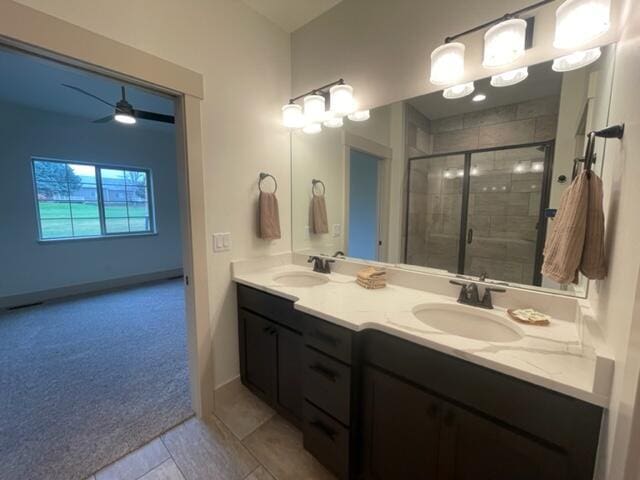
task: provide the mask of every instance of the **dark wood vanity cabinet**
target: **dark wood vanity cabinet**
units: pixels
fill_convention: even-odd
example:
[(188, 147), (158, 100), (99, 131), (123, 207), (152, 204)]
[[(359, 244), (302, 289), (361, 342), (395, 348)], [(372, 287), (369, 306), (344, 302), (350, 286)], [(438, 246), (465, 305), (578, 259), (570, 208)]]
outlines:
[(301, 331), (294, 328), (300, 323), (296, 319), (297, 312), (294, 311), (292, 302), (269, 295), (247, 287), (238, 286), (238, 307), (241, 378), (244, 385), (294, 423), (301, 427), (303, 405), (302, 386), (302, 367), (301, 363), (303, 343)]
[(394, 480), (398, 479), (455, 480), (591, 480), (593, 476), (602, 412), (599, 407), (375, 330), (367, 330), (357, 333), (292, 309), (294, 303), (239, 284), (238, 293), (241, 377), (246, 386), (303, 430), (304, 447), (340, 479)]

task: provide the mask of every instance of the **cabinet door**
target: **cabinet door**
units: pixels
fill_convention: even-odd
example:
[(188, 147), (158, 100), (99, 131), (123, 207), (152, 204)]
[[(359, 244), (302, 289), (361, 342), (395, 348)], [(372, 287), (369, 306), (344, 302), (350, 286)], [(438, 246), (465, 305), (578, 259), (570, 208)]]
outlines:
[(260, 396), (267, 402), (273, 402), (275, 398), (277, 385), (277, 366), (276, 362), (277, 354), (277, 333), (276, 328), (272, 322), (244, 310), (240, 310), (240, 314), (244, 332), (244, 364), (245, 382), (255, 389)]
[(302, 419), (303, 400), (302, 387), (302, 371), (303, 367), (302, 358), (303, 341), (301, 335), (282, 327), (279, 327), (277, 336), (278, 342), (278, 354), (277, 358), (278, 368), (278, 373), (277, 400), (280, 406), (285, 409), (298, 419)]
[(431, 480), (436, 479), (438, 459), (439, 434), (441, 419), (441, 401), (419, 389), (409, 384), (369, 367), (365, 367), (364, 372), (363, 410), (364, 478), (377, 480), (418, 479)]
[(560, 480), (569, 478), (566, 458), (560, 451), (485, 418), (456, 407), (448, 406), (444, 411), (441, 438), (441, 453), (438, 480)]

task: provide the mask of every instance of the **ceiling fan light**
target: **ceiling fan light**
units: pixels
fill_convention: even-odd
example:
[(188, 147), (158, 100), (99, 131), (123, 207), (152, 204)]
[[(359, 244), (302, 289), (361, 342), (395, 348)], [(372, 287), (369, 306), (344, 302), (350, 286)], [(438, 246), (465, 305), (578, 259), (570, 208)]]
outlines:
[(610, 8), (611, 0), (566, 0), (556, 11), (556, 24), (554, 42), (554, 47), (564, 49), (569, 49), (578, 48), (606, 33), (610, 27)]
[(566, 72), (584, 67), (598, 60), (601, 55), (601, 49), (599, 47), (583, 51), (578, 51), (562, 57), (560, 57), (554, 60), (552, 65), (552, 69), (557, 72)]
[(125, 124), (131, 125), (136, 123), (136, 119), (132, 115), (125, 113), (117, 113), (114, 115), (114, 119), (120, 123)]
[(368, 120), (370, 117), (370, 111), (368, 110), (360, 110), (348, 115), (348, 119), (355, 122), (360, 122)]
[(457, 42), (443, 44), (434, 50), (431, 54), (431, 62), (430, 81), (435, 85), (443, 86), (458, 83), (462, 78), (464, 74), (464, 65), (465, 45)]
[(304, 124), (304, 119), (301, 106), (297, 104), (293, 103), (286, 104), (282, 108), (282, 121), (284, 126), (288, 128), (293, 129), (302, 128)]
[(325, 117), (325, 100), (324, 96), (312, 94), (304, 97), (304, 116), (307, 123), (319, 123), (323, 121)]
[(474, 82), (470, 82), (466, 83), (457, 85), (447, 88), (443, 92), (443, 97), (447, 99), (455, 99), (462, 98), (472, 93), (475, 89)]
[(330, 88), (330, 111), (336, 116), (344, 116), (353, 112), (356, 107), (353, 95), (353, 89), (350, 85), (344, 84), (339, 84)]
[(519, 19), (512, 19), (501, 22), (492, 27), (485, 33), (484, 40), (484, 56), (482, 64), (484, 68), (498, 68), (510, 64), (519, 58), (524, 55), (527, 24), (525, 20)]
[(528, 67), (523, 67), (521, 68), (505, 72), (491, 77), (490, 84), (495, 87), (505, 87), (514, 85), (523, 81), (528, 77)]

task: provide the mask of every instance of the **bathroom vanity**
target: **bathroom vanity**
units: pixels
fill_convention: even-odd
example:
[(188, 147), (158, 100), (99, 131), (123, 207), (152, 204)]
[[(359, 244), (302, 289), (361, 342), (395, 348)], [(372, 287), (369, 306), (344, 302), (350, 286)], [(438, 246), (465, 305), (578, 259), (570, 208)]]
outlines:
[[(509, 365), (483, 361), (482, 350), (536, 350), (529, 344), (470, 341), (474, 348), (448, 348), (465, 339), (430, 328), (421, 329), (394, 311), (387, 298), (411, 301), (407, 295), (433, 302), (434, 294), (391, 285), (382, 291), (367, 291), (355, 285), (351, 276), (335, 274), (314, 277), (295, 265), (259, 273), (234, 275), (237, 285), (241, 376), (243, 384), (303, 431), (305, 448), (340, 479), (512, 479), (592, 479), (605, 397), (567, 382), (547, 382), (519, 369), (517, 361), (505, 360)], [(566, 355), (567, 365), (583, 362), (581, 368), (590, 369), (595, 365), (563, 345), (560, 352), (547, 351), (548, 355)], [(523, 341), (539, 343), (539, 353), (545, 354), (545, 344), (533, 329), (521, 331)], [(295, 270), (287, 276), (273, 276), (271, 272)], [(457, 308), (452, 296), (450, 308)], [(320, 303), (328, 307), (320, 311)]]

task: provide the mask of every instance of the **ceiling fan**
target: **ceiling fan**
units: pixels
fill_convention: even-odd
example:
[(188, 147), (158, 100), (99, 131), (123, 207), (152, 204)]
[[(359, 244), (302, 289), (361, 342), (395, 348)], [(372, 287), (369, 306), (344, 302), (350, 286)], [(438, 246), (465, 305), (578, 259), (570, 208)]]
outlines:
[(93, 98), (115, 109), (114, 114), (96, 120), (92, 123), (105, 123), (114, 120), (124, 124), (135, 124), (137, 119), (141, 119), (174, 124), (175, 120), (174, 116), (134, 109), (132, 105), (126, 100), (125, 87), (121, 86), (122, 97), (115, 105), (97, 96), (78, 87), (66, 84), (62, 84), (63, 86)]

